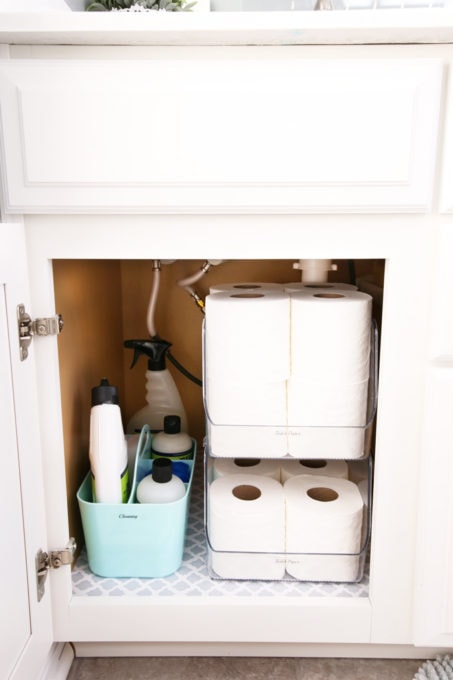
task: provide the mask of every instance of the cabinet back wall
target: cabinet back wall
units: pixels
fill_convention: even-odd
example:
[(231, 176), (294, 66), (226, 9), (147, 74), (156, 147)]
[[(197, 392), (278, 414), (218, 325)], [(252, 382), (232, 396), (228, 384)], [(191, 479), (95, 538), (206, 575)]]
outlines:
[[(120, 261), (100, 260), (53, 260), (56, 311), (63, 315), (65, 328), (58, 340), (70, 533), (77, 538), (82, 536), (78, 509), (75, 501), (77, 489), (88, 469), (89, 419), (92, 387), (104, 376), (118, 386), (124, 423), (145, 403), (145, 382), (146, 360), (143, 356), (130, 371), (133, 353), (122, 346), (126, 338), (149, 338), (146, 322), (147, 311), (153, 276), (152, 259)], [(178, 361), (198, 378), (202, 376), (201, 332), (203, 315), (185, 290), (178, 285), (178, 281), (198, 271), (205, 260), (190, 260), (162, 266), (160, 287), (155, 319), (157, 333), (172, 343), (171, 351)], [(263, 281), (284, 282), (300, 280), (300, 272), (292, 268), (293, 261), (279, 260), (227, 261), (212, 269), (193, 287), (202, 298), (208, 293), (210, 285), (223, 282), (244, 281)], [(202, 391), (200, 387), (185, 377), (168, 362), (166, 363), (175, 380), (187, 411), (190, 433), (201, 446), (205, 430)], [(347, 261), (336, 261), (339, 270), (331, 273), (329, 279), (347, 282), (350, 277)], [(355, 262), (356, 274), (372, 272), (376, 268), (369, 260)]]

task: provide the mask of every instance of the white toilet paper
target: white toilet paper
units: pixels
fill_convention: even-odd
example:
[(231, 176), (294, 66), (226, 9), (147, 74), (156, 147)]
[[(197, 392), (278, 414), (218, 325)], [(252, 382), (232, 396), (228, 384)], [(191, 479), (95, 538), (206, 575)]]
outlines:
[(366, 424), (369, 380), (367, 379), (360, 382), (349, 383), (345, 380), (337, 383), (326, 379), (322, 382), (314, 382), (305, 380), (299, 375), (287, 381), (288, 411), (288, 424), (293, 426), (336, 427), (362, 427)]
[(280, 468), (280, 479), (282, 484), (290, 478), (303, 474), (320, 476), (318, 475), (347, 479), (348, 477), (348, 465), (346, 461), (342, 460), (327, 460), (323, 459), (303, 460), (294, 460), (284, 460), (279, 462)]
[(286, 571), (299, 580), (320, 581), (354, 581), (358, 576), (363, 514), (363, 500), (357, 485), (347, 480), (323, 476), (301, 475), (287, 480), (283, 486), (286, 503), (286, 546), (287, 556)]
[(371, 299), (369, 295), (352, 290), (338, 290), (334, 292), (309, 288), (291, 294), (291, 376), (287, 384), (288, 437), (289, 454), (294, 457), (359, 458), (364, 455), (364, 446), (369, 375), (371, 324)]
[(236, 293), (222, 292), (206, 296), (205, 313), (205, 338), (204, 342), (205, 360), (205, 379), (219, 381), (221, 385), (235, 382), (256, 383), (265, 383), (286, 380), (290, 372), (289, 357), (290, 329), (289, 325), (290, 305), (289, 295), (280, 290), (272, 291), (263, 290), (257, 293)]
[(246, 474), (270, 477), (280, 482), (280, 464), (278, 460), (268, 459), (246, 458), (239, 458), (229, 459), (217, 458), (213, 460), (212, 471), (213, 479), (233, 474)]
[(215, 573), (223, 578), (242, 579), (278, 580), (284, 577), (285, 565), (284, 553), (285, 545), (285, 508), (283, 488), (279, 482), (269, 477), (246, 474), (234, 474), (216, 478), (209, 486), (207, 492), (207, 528), (210, 547), (210, 564)]
[(290, 292), (296, 292), (301, 290), (312, 289), (320, 289), (329, 292), (337, 290), (357, 290), (358, 288), (356, 285), (344, 283), (333, 282), (317, 283), (292, 282), (290, 283), (281, 284), (285, 291)]
[(322, 289), (306, 289), (291, 294), (291, 378), (299, 377), (312, 383), (343, 384), (361, 383), (369, 378), (370, 336), (372, 298), (368, 294), (350, 290), (327, 292)]
[(233, 293), (221, 292), (207, 296), (205, 311), (204, 366), (204, 396), (212, 456), (239, 457), (270, 457), (287, 455), (286, 430), (286, 381), (289, 375), (290, 349), (290, 307), (289, 296), (281, 290), (254, 293)]
[[(256, 380), (242, 381), (213, 378), (206, 378), (204, 388), (207, 414), (212, 423), (217, 424), (244, 425), (285, 425), (287, 420), (286, 405), (286, 393), (287, 385), (285, 380), (277, 381), (260, 381)], [(240, 440), (236, 443), (240, 445)]]
[(282, 289), (282, 284), (280, 284), (269, 282), (237, 282), (233, 283), (215, 284), (210, 287), (209, 292), (212, 294), (224, 292), (234, 292), (238, 293), (250, 292), (255, 293), (264, 290), (269, 291)]

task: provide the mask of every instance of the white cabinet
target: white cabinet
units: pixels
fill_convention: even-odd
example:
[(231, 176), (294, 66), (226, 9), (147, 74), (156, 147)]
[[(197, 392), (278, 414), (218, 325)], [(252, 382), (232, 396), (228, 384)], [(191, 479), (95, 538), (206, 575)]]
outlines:
[[(63, 548), (76, 522), (75, 489), (87, 468), (86, 432), (89, 411), (89, 388), (111, 370), (126, 394), (142, 394), (143, 376), (134, 379), (127, 371), (130, 357), (122, 356), (122, 340), (141, 330), (153, 259), (176, 261), (175, 272), (193, 271), (194, 263), (207, 258), (226, 260), (224, 279), (263, 263), (283, 281), (299, 258), (327, 258), (385, 269), (376, 436), (372, 541), (365, 582), (356, 589), (311, 589), (303, 585), (290, 591), (268, 587), (259, 592), (207, 586), (194, 575), (199, 590), (144, 592), (131, 583), (128, 594), (117, 595), (116, 584), (97, 583), (86, 595), (67, 567), (50, 572), (44, 598), (36, 608), (51, 620), (51, 640), (109, 646), (129, 642), (135, 653), (421, 654), (414, 643), (428, 647), (428, 653), (452, 644), (451, 546), (445, 549), (440, 567), (443, 583), (436, 595), (430, 565), (417, 550), (424, 551), (425, 529), (442, 514), (440, 534), (451, 532), (452, 519), (419, 488), (420, 475), (432, 464), (421, 426), (435, 429), (441, 446), (448, 436), (426, 404), (425, 375), (435, 337), (430, 330), (443, 322), (431, 311), (439, 264), (449, 259), (435, 248), (447, 216), (436, 214), (439, 118), (442, 114), (444, 62), (452, 62), (438, 50), (345, 47), (307, 53), (305, 48), (149, 48), (130, 53), (122, 49), (78, 51), (75, 59), (64, 47), (36, 58), (4, 59), (0, 65), (1, 159), (5, 213), (21, 213), (24, 225), (16, 226), (22, 242), (9, 241), (4, 269), (20, 249), (20, 268), (31, 278), (27, 301), (32, 316), (51, 316), (60, 311), (67, 322), (62, 337), (33, 338), (29, 360), (14, 360), (18, 407), (19, 452), (25, 465), (42, 465), (42, 474), (30, 466), (44, 490), (22, 489), (26, 503), (36, 503), (45, 525), (45, 537), (35, 528), (27, 562), (33, 561), (37, 549)], [(175, 334), (177, 347), (192, 342), (200, 368), (200, 310), (178, 301), (167, 276), (167, 304), (160, 322)], [(433, 591), (433, 602), (444, 592), (451, 599), (443, 620), (425, 603)], [(202, 428), (200, 394), (190, 393), (192, 421)], [(430, 610), (435, 623), (429, 630), (420, 623)], [(10, 346), (15, 347), (15, 326), (10, 322)], [(420, 595), (420, 583), (430, 583), (427, 594)]]
[(425, 424), (423, 440), (424, 454), (424, 462), (421, 468), (419, 483), (420, 504), (415, 601), (416, 614), (415, 623), (415, 643), (420, 641), (424, 644), (444, 644), (450, 647), (453, 643), (453, 540), (452, 536), (453, 518), (453, 508), (451, 490), (451, 482), (453, 471), (451, 452), (451, 438), (450, 427), (453, 404), (453, 367), (451, 363), (430, 367), (427, 376), (425, 411)]
[[(288, 271), (296, 253), (318, 258), (326, 254), (326, 246), (334, 259), (384, 259), (386, 266), (380, 366), (380, 386), (377, 428), (373, 529), (368, 586), (353, 593), (308, 592), (303, 587), (289, 595), (278, 590), (246, 595), (214, 588), (208, 593), (166, 595), (162, 593), (114, 597), (99, 586), (88, 595), (73, 594), (69, 572), (51, 573), (55, 634), (59, 640), (176, 643), (212, 644), (260, 645), (265, 654), (271, 648), (299, 649), (308, 644), (340, 644), (412, 645), (413, 564), (415, 545), (418, 464), (420, 456), (420, 433), (412, 415), (423, 411), (423, 370), (428, 330), (423, 323), (414, 336), (412, 320), (428, 316), (430, 300), (425, 280), (414, 280), (408, 297), (406, 282), (413, 279), (413, 261), (425, 261), (427, 279), (431, 278), (432, 250), (430, 243), (431, 221), (424, 217), (376, 217), (365, 222), (361, 216), (335, 217), (257, 216), (218, 216), (213, 229), (212, 217), (150, 216), (80, 216), (35, 216), (26, 219), (33, 306), (46, 315), (55, 313), (55, 285), (71, 286), (70, 277), (52, 281), (49, 265), (69, 260), (77, 262), (115, 260), (137, 267), (144, 253), (179, 260), (199, 260), (201, 252), (236, 259), (288, 260)], [(53, 545), (68, 540), (68, 517), (59, 510), (66, 501), (62, 474), (56, 473), (64, 451), (59, 384), (63, 377), (55, 359), (56, 349), (51, 338), (34, 345), (38, 382), (44, 387), (40, 418)], [(63, 358), (63, 341), (79, 348), (75, 353), (81, 368), (73, 365), (75, 375), (87, 370), (90, 362), (87, 343), (77, 341), (77, 328), (69, 320), (59, 341)], [(84, 313), (91, 317), (93, 338), (101, 336), (106, 349), (114, 338), (101, 323), (98, 327), (81, 276), (79, 294), (83, 304), (72, 318), (80, 324)], [(106, 280), (98, 282), (104, 289), (113, 289)], [(191, 323), (200, 323), (196, 308)], [(160, 622), (150, 632), (149, 620)]]
[(0, 367), (1, 377), (2, 471), (4, 481), (1, 505), (3, 534), (5, 542), (5, 554), (1, 570), (2, 615), (1, 634), (1, 675), (16, 680), (25, 680), (33, 676), (38, 668), (43, 667), (53, 640), (50, 598), (38, 602), (35, 557), (40, 549), (46, 549), (47, 537), (37, 412), (37, 397), (33, 358), (27, 364), (20, 362), (16, 310), (18, 303), (29, 305), (24, 231), (20, 224), (0, 224)]
[(217, 51), (176, 50), (175, 55), (151, 50), (143, 59), (130, 59), (127, 52), (118, 48), (119, 59), (4, 60), (0, 67), (4, 156), (5, 205), (10, 212), (32, 213), (118, 210), (122, 212), (295, 212), (424, 212), (431, 207), (442, 69), (440, 59), (403, 59), (306, 57), (304, 51), (283, 49), (276, 60), (267, 48), (250, 47), (246, 53), (232, 47)]
[(450, 219), (436, 234), (436, 267), (433, 279), (429, 353), (430, 362), (427, 367), (422, 445), (423, 454), (418, 486), (420, 502), (417, 543), (415, 640), (430, 643), (434, 641), (449, 645), (453, 645), (453, 532), (453, 509), (451, 491), (451, 483), (453, 472), (451, 449), (451, 415), (453, 407), (453, 328), (449, 295), (453, 278), (451, 259), (453, 243), (453, 226)]
[(440, 189), (440, 208), (442, 212), (451, 214), (453, 211), (453, 192), (452, 188), (453, 184), (453, 127), (452, 123), (453, 117), (453, 93), (452, 88), (449, 88), (446, 102), (445, 117), (445, 132), (443, 142), (443, 164)]

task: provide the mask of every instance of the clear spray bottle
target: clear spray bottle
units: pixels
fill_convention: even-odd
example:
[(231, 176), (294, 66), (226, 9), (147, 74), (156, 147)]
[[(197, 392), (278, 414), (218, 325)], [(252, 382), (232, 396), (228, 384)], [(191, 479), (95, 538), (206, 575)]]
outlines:
[(178, 390), (173, 378), (166, 366), (166, 353), (172, 344), (156, 336), (148, 340), (132, 339), (124, 341), (125, 347), (133, 349), (134, 355), (131, 368), (135, 365), (141, 355), (145, 355), (148, 359), (147, 370), (145, 375), (146, 385), (146, 405), (133, 415), (127, 425), (126, 431), (129, 435), (140, 431), (143, 425), (147, 424), (152, 432), (158, 432), (164, 430), (164, 416), (171, 414), (178, 415), (181, 420), (181, 427), (182, 431), (187, 431), (187, 418), (185, 409)]

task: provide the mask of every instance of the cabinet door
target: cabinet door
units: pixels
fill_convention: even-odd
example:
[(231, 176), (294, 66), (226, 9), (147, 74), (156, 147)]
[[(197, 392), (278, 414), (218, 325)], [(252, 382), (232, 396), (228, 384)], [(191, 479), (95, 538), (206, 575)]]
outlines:
[(453, 86), (451, 80), (452, 74), (450, 68), (450, 83), (446, 99), (445, 125), (445, 129), (443, 147), (443, 165), (440, 183), (440, 211), (446, 213), (453, 213)]
[(432, 367), (428, 373), (425, 405), (424, 452), (424, 462), (421, 470), (419, 486), (419, 527), (417, 549), (415, 603), (415, 628), (414, 639), (416, 644), (430, 646), (453, 646), (453, 497), (451, 487), (451, 481), (453, 477), (453, 460), (451, 438), (451, 421), (453, 409), (453, 364)]
[(243, 52), (232, 47), (210, 51), (151, 52), (149, 59), (39, 60), (1, 61), (0, 66), (0, 104), (4, 154), (3, 166), (6, 209), (12, 213), (108, 211), (119, 212), (301, 212), (425, 212), (431, 205), (442, 72), (440, 59), (350, 59), (345, 47), (336, 59), (304, 58), (304, 51), (270, 50), (251, 48), (245, 60)]
[(46, 550), (46, 537), (44, 521), (44, 501), (37, 421), (37, 408), (34, 387), (34, 368), (32, 355), (24, 362), (20, 362), (16, 310), (17, 303), (27, 304), (24, 234), (20, 225), (0, 224), (0, 430), (2, 434), (2, 492), (0, 498), (0, 507), (5, 554), (1, 560), (0, 573), (0, 586), (2, 609), (0, 620), (0, 677), (23, 680), (38, 676), (47, 659), (51, 643), (51, 630), (50, 599), (48, 594), (38, 603), (36, 584), (35, 556), (39, 548)]

